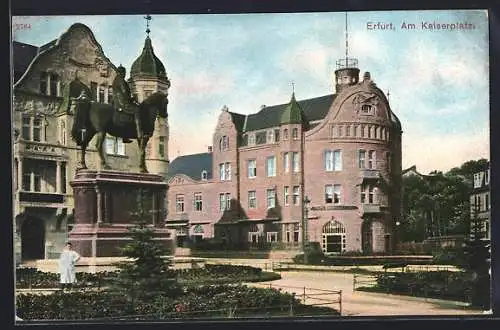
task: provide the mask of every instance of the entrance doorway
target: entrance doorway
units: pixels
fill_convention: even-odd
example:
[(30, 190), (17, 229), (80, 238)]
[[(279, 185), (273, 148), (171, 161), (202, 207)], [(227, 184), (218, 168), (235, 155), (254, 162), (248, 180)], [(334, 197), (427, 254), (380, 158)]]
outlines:
[(340, 253), (346, 251), (346, 242), (345, 227), (338, 221), (330, 221), (323, 226), (322, 237), (322, 249), (324, 253)]
[(373, 251), (373, 245), (372, 222), (369, 220), (365, 220), (362, 224), (362, 249), (363, 253), (368, 254), (372, 253)]
[(45, 257), (45, 225), (43, 219), (38, 218), (30, 215), (26, 215), (26, 217), (22, 225), (21, 230), (21, 257), (23, 261), (31, 260), (44, 259)]

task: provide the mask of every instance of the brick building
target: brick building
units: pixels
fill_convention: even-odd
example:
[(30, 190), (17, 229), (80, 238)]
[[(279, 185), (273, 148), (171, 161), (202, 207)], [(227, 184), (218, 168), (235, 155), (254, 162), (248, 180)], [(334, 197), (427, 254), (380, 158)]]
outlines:
[(394, 243), (392, 236), (394, 226), (401, 216), (401, 124), (390, 108), (387, 98), (375, 84), (367, 71), (360, 82), (356, 59), (344, 59), (337, 62), (335, 74), (335, 93), (314, 98), (297, 101), (293, 93), (288, 103), (264, 107), (254, 114), (246, 115), (231, 112), (226, 106), (221, 111), (208, 152), (177, 157), (169, 164), (169, 182), (167, 224), (177, 238), (179, 247), (184, 242), (210, 238), (227, 244), (247, 242), (254, 245), (263, 242), (280, 245), (298, 245), (305, 234), (308, 241), (319, 242), (324, 252), (333, 253), (356, 251), (371, 253), (391, 251)]
[[(14, 142), (13, 177), (15, 245), (16, 258), (25, 260), (51, 258), (58, 256), (71, 229), (74, 203), (70, 182), (74, 176), (80, 155), (79, 148), (70, 136), (73, 123), (73, 99), (79, 96), (83, 85), (91, 90), (93, 100), (111, 104), (113, 96), (111, 86), (117, 68), (107, 57), (90, 29), (82, 24), (76, 23), (56, 39), (40, 47), (13, 41), (13, 114)], [(167, 93), (169, 84), (163, 64), (154, 54), (149, 35), (145, 41), (144, 49), (132, 66), (129, 84), (140, 102), (149, 92), (160, 91)], [(108, 163), (115, 170), (134, 172), (138, 170), (138, 149), (136, 143), (124, 144), (122, 140), (108, 136), (105, 143)], [(168, 166), (168, 122), (157, 120), (153, 137), (150, 141), (147, 157), (147, 165), (151, 173), (165, 174)], [(87, 166), (94, 169), (99, 168), (99, 160), (94, 141), (91, 141), (87, 154)]]
[(485, 239), (491, 239), (491, 196), (490, 179), (490, 167), (488, 163), (488, 166), (484, 168), (480, 171), (474, 174), (473, 179), (473, 190), (470, 197), (471, 213), (473, 218), (476, 212), (479, 219), (483, 220), (483, 227), (485, 235)]

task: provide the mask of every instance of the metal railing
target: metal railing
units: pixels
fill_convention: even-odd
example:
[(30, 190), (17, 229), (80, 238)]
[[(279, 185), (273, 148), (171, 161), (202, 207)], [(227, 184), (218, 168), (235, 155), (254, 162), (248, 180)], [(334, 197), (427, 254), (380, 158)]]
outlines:
[(362, 287), (372, 287), (376, 285), (377, 283), (377, 277), (373, 275), (359, 274), (353, 274), (353, 292)]

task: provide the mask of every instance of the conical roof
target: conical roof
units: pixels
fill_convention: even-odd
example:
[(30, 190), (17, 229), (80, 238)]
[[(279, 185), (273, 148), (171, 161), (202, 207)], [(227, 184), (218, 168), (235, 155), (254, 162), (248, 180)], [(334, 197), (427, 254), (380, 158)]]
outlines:
[(292, 93), (291, 101), (285, 108), (282, 113), (280, 123), (281, 125), (290, 124), (307, 124), (307, 119), (305, 116), (303, 111), (300, 106), (297, 102), (295, 98), (295, 94)]
[(151, 40), (149, 36), (146, 36), (145, 43), (141, 55), (133, 62), (130, 73), (130, 77), (144, 76), (160, 78), (166, 79), (166, 71), (164, 66), (162, 62), (158, 59), (154, 53)]

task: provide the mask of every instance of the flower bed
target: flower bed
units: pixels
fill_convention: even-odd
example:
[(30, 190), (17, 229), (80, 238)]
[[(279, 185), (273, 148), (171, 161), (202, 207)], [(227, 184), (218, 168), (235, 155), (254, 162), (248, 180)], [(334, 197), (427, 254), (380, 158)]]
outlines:
[(392, 273), (390, 274), (385, 273), (377, 275), (376, 285), (369, 288), (359, 288), (358, 290), (389, 293), (441, 299), (453, 300), (467, 302), (469, 299), (472, 283), (465, 273), (460, 272), (438, 271), (433, 272)]
[(337, 311), (333, 309), (322, 307), (305, 306), (293, 295), (274, 289), (253, 288), (241, 285), (211, 285), (186, 288), (182, 296), (175, 298), (160, 294), (149, 301), (127, 301), (126, 295), (119, 295), (108, 292), (92, 292), (78, 291), (70, 293), (57, 292), (50, 295), (43, 295), (21, 294), (17, 296), (17, 315), (24, 320), (42, 320), (125, 319), (166, 319), (212, 317), (232, 317), (301, 315), (340, 315)]
[[(248, 282), (256, 282), (276, 280), (281, 278), (279, 274), (270, 272), (263, 272), (262, 269), (249, 266), (223, 265), (213, 265), (207, 264), (204, 268), (182, 269), (176, 270), (178, 282), (187, 284), (216, 283), (221, 284), (225, 283)], [(16, 270), (16, 286), (18, 289), (33, 288), (54, 288), (59, 286), (59, 275), (55, 273), (42, 272), (32, 268), (20, 268)], [(76, 287), (100, 287), (104, 286), (115, 278), (118, 272), (100, 272), (96, 273), (76, 273), (77, 280)]]

